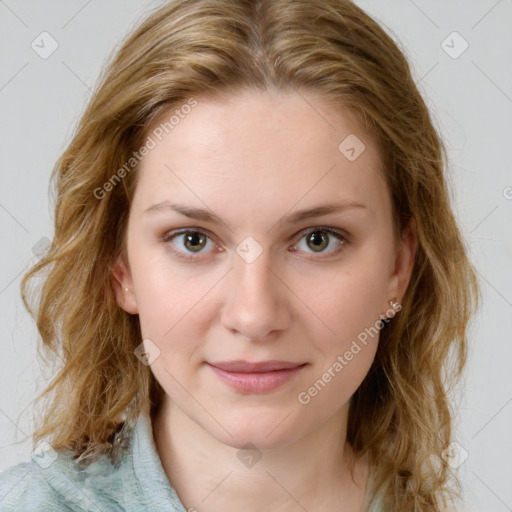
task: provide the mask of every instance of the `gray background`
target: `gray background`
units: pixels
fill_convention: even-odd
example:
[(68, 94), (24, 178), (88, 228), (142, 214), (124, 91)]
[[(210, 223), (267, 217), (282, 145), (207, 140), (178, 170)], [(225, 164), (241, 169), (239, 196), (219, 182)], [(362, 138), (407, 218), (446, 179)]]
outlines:
[[(457, 401), (458, 417), (455, 437), (460, 446), (456, 456), (468, 455), (458, 469), (465, 495), (464, 511), (512, 511), (512, 347), (510, 334), (512, 327), (512, 236), (510, 222), (512, 215), (512, 0), (385, 0), (357, 0), (358, 4), (382, 23), (402, 45), (438, 127), (447, 142), (451, 159), (449, 178), (453, 193), (454, 207), (482, 285), (483, 302), (470, 330), (470, 363)], [(0, 279), (0, 314), (2, 318), (0, 376), (1, 395), (0, 410), (0, 471), (30, 457), (32, 416), (31, 402), (50, 376), (36, 358), (37, 332), (19, 297), (20, 277), (37, 258), (34, 250), (52, 237), (53, 199), (49, 196), (48, 179), (55, 162), (69, 141), (73, 127), (87, 102), (105, 58), (148, 9), (162, 2), (154, 1), (115, 0), (29, 1), (0, 0), (0, 101), (2, 150), (0, 154), (0, 232), (2, 243)], [(30, 45), (45, 30), (59, 43), (56, 51), (44, 60)], [(460, 55), (464, 42), (451, 34), (456, 30), (470, 46)]]

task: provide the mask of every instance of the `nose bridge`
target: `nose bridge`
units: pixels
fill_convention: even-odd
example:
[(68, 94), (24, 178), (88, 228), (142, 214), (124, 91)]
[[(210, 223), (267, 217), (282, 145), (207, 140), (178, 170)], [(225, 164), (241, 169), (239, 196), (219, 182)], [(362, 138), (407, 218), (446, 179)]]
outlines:
[(283, 294), (282, 286), (271, 265), (270, 251), (263, 250), (253, 261), (238, 254), (234, 255), (234, 268), (231, 273), (229, 287), (223, 313), (223, 323), (226, 328), (238, 330), (248, 337), (255, 339), (264, 337), (268, 332), (285, 328), (288, 316)]
[[(268, 294), (273, 286), (271, 282), (275, 278), (271, 268), (271, 264), (269, 251), (265, 250), (253, 261), (247, 261), (241, 257), (236, 257), (234, 265), (235, 267), (234, 278), (237, 283), (238, 292), (247, 298), (256, 298), (260, 293)], [(244, 293), (248, 291), (253, 293)]]

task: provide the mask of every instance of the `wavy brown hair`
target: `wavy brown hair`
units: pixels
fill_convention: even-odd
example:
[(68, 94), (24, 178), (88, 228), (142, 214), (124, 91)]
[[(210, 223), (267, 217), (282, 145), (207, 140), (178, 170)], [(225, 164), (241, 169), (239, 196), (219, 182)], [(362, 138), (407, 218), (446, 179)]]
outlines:
[[(66, 149), (51, 173), (56, 185), (55, 233), (49, 250), (22, 279), (21, 290), (25, 305), (34, 317), (43, 342), (38, 349), (39, 357), (61, 363), (54, 379), (35, 401), (45, 400), (42, 419), (34, 434), (34, 444), (47, 437), (55, 449), (71, 449), (80, 460), (105, 452), (122, 420), (134, 422), (142, 410), (153, 415), (164, 393), (148, 367), (133, 354), (141, 339), (139, 319), (119, 308), (111, 283), (114, 264), (119, 255), (126, 256), (125, 237), (128, 213), (136, 184), (137, 166), (110, 187), (104, 187), (142, 145), (155, 121), (195, 97), (228, 95), (242, 89), (310, 92), (356, 113), (379, 146), (393, 206), (393, 220), (399, 234), (413, 217), (417, 226), (418, 246), (412, 277), (402, 304), (402, 310), (381, 332), (377, 353), (370, 371), (350, 402), (347, 438), (358, 455), (369, 454), (375, 483), (370, 496), (382, 493), (385, 511), (441, 511), (461, 487), (440, 454), (452, 442), (454, 413), (449, 394), (462, 375), (467, 355), (467, 327), (478, 301), (478, 285), (450, 205), (450, 196), (444, 173), (448, 166), (447, 152), (414, 81), (405, 54), (382, 27), (350, 0), (181, 0), (163, 4), (137, 26), (110, 59)], [(38, 287), (37, 312), (29, 305), (30, 283), (35, 276), (44, 276)]]

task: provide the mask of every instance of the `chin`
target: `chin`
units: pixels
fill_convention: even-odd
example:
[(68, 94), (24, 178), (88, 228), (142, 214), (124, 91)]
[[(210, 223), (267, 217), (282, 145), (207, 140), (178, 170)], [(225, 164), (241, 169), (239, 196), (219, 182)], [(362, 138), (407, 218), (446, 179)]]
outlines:
[(240, 432), (232, 438), (227, 435), (222, 436), (222, 438), (218, 440), (224, 444), (238, 450), (247, 449), (251, 449), (270, 450), (283, 448), (293, 443), (300, 436), (292, 437), (291, 434), (283, 433), (285, 434), (278, 437), (266, 437), (266, 434), (259, 433), (255, 433), (250, 430), (246, 432)]
[(216, 425), (215, 432), (209, 432), (215, 437), (224, 444), (240, 450), (248, 444), (251, 444), (261, 449), (273, 449), (282, 448), (292, 443), (296, 440), (301, 437), (301, 433), (304, 429), (304, 421), (302, 421), (300, 426), (291, 422), (293, 414), (286, 417), (289, 412), (282, 411), (278, 414), (273, 413), (265, 415), (260, 411), (256, 411), (252, 414), (248, 414), (242, 419), (232, 418), (218, 419), (219, 423), (227, 430), (225, 430)]

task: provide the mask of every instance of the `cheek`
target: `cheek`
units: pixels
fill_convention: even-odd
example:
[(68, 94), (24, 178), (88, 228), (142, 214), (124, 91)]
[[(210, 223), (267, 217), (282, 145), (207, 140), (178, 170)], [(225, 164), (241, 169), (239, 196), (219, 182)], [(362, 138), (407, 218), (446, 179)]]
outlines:
[(207, 289), (208, 283), (200, 279), (191, 280), (190, 272), (185, 272), (180, 266), (173, 263), (164, 249), (155, 244), (150, 246), (146, 240), (138, 240), (134, 237), (130, 247), (130, 262), (139, 313), (142, 335), (162, 342), (171, 337), (179, 326), (182, 319), (187, 318), (190, 325), (190, 317), (194, 315), (196, 306)]
[(379, 319), (379, 315), (382, 311), (382, 305), (386, 298), (386, 281), (384, 271), (375, 266), (366, 265), (363, 261), (347, 269), (343, 269), (333, 274), (319, 290), (317, 286), (318, 293), (314, 293), (315, 308), (321, 312), (320, 316), (330, 331), (332, 339), (345, 344), (364, 330), (374, 325)]
[(376, 343), (370, 343), (366, 345), (356, 342), (357, 348), (351, 344), (350, 350), (337, 352), (325, 365), (306, 385), (297, 396), (298, 403), (310, 410), (310, 415), (314, 416), (317, 421), (325, 421), (347, 403), (359, 387), (366, 376), (373, 361), (377, 345)]
[(381, 254), (380, 264), (375, 263), (375, 259), (361, 258), (332, 275), (332, 279), (327, 281), (318, 294), (314, 294), (316, 301), (312, 306), (321, 312), (318, 316), (323, 319), (324, 325), (319, 324), (315, 338), (316, 349), (321, 353), (318, 365), (311, 374), (305, 393), (305, 400), (311, 399), (318, 414), (323, 414), (323, 408), (332, 413), (342, 404), (346, 403), (365, 378), (374, 359), (379, 342), (381, 309), (386, 293), (386, 273), (384, 269), (383, 257)]
[(315, 415), (319, 415), (326, 419), (350, 399), (366, 376), (373, 362), (378, 347), (380, 328), (378, 289), (373, 280), (356, 279), (353, 275), (344, 279), (340, 276), (335, 282), (344, 286), (344, 291), (332, 295), (325, 310), (325, 323), (329, 328), (319, 327), (314, 342), (318, 351), (318, 364), (314, 366), (298, 398), (299, 403), (304, 404), (310, 402), (315, 411)]
[(137, 300), (142, 338), (149, 339), (156, 345), (159, 356), (151, 366), (156, 378), (162, 383), (161, 379), (172, 384), (166, 370), (177, 378), (192, 374), (191, 365), (195, 360), (195, 353), (199, 353), (208, 328), (212, 321), (211, 290), (219, 276), (205, 275), (204, 277), (192, 276), (190, 272), (180, 272), (179, 267), (175, 266), (157, 264), (153, 260), (153, 264), (142, 268), (135, 286), (137, 290)]

